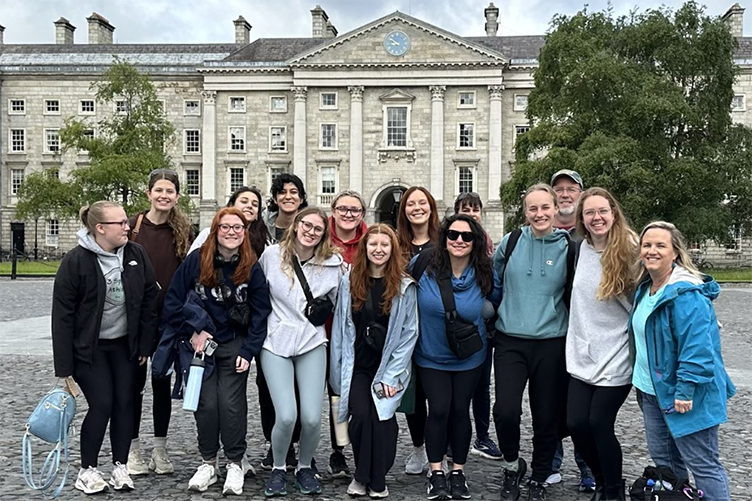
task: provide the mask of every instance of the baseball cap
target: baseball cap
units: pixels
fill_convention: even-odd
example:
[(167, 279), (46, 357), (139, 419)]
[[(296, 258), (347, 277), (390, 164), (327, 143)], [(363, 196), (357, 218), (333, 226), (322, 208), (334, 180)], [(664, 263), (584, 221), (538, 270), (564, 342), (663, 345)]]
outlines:
[(551, 185), (553, 186), (558, 178), (565, 176), (570, 178), (579, 185), (581, 189), (584, 189), (583, 181), (579, 173), (575, 171), (566, 169), (563, 169), (558, 171), (552, 176), (551, 181)]

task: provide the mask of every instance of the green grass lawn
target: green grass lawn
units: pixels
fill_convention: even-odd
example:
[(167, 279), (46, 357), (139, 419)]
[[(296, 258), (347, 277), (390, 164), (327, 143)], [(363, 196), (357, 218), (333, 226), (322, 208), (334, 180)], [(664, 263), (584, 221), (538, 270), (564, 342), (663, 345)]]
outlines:
[[(27, 275), (38, 275), (43, 276), (45, 275), (54, 276), (60, 264), (60, 261), (18, 261), (17, 266), (17, 273)], [(11, 262), (2, 262), (0, 265), (0, 274), (5, 275), (10, 275), (11, 271)]]
[(729, 281), (740, 282), (752, 282), (752, 268), (748, 267), (746, 268), (715, 268), (702, 270), (703, 272), (714, 277), (716, 281), (721, 282)]

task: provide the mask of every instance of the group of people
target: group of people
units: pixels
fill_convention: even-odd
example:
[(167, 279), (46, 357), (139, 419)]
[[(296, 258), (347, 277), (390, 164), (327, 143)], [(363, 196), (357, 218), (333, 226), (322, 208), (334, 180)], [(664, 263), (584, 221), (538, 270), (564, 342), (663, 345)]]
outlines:
[[(219, 480), (219, 449), (226, 458), (223, 494), (242, 494), (245, 476), (255, 471), (247, 459), (247, 381), (251, 362), (255, 359), (262, 430), (270, 446), (261, 466), (270, 471), (263, 493), (269, 498), (287, 494), (289, 468), (294, 470), (294, 485), (303, 495), (323, 492), (313, 454), (318, 449), (325, 392), (330, 400), (331, 453), (327, 470), (334, 476), (352, 477), (347, 495), (387, 498), (386, 477), (396, 458), (398, 427), (395, 413), (405, 412), (413, 446), (404, 468), (407, 475), (428, 472), (427, 499), (470, 499), (465, 470), (469, 453), (500, 461), (502, 499), (545, 500), (547, 486), (560, 480), (561, 440), (571, 434), (583, 480), (579, 486), (597, 501), (625, 500), (621, 447), (614, 430), (618, 412), (634, 385), (643, 415), (648, 449), (656, 466), (671, 469), (682, 486), (691, 474), (708, 501), (730, 500), (728, 478), (718, 456), (718, 426), (727, 420), (726, 401), (735, 390), (723, 367), (719, 326), (711, 301), (719, 295), (718, 284), (694, 268), (679, 230), (668, 222), (654, 222), (635, 234), (614, 197), (605, 188), (586, 189), (578, 172), (558, 171), (548, 184), (531, 185), (522, 199), (526, 225), (503, 236), (497, 247), (482, 226), (482, 201), (476, 193), (460, 193), (452, 214), (440, 221), (436, 202), (427, 188), (411, 187), (401, 197), (396, 230), (385, 224), (365, 225), (366, 203), (359, 193), (345, 190), (333, 198), (331, 215), (308, 205), (302, 181), (290, 173), (274, 178), (268, 208), (256, 187), (240, 187), (195, 240), (189, 221), (176, 205), (181, 188), (177, 172), (161, 168), (151, 173), (148, 183), (149, 210), (129, 218), (118, 204), (102, 200), (82, 209), (79, 245), (65, 256), (54, 284), (52, 333), (56, 376), (75, 379), (90, 405), (81, 429), (81, 467), (74, 487), (90, 495), (109, 487), (97, 466), (100, 449), (109, 422), (113, 467), (109, 484), (115, 490), (134, 489), (133, 476), (175, 472), (166, 447), (172, 398), (181, 398), (197, 358), (204, 367), (195, 419), (201, 461), (187, 488), (201, 493)], [(150, 459), (143, 458), (139, 432), (149, 357), (153, 395), (154, 440)], [(529, 480), (527, 462), (519, 455), (523, 393), (527, 386), (534, 435)], [(491, 374), (495, 377), (494, 419), (499, 446), (489, 436)], [(352, 476), (342, 451), (349, 442), (356, 466)], [(473, 441), (471, 405), (477, 433)]]

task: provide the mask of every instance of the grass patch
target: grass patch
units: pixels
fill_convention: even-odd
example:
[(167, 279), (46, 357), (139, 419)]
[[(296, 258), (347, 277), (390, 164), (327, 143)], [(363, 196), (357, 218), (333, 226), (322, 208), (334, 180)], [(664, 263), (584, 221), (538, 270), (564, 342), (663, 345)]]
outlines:
[[(54, 276), (56, 273), (60, 265), (60, 261), (17, 261), (17, 273), (27, 275)], [(10, 275), (12, 262), (0, 262), (0, 274), (6, 275)]]
[(752, 282), (752, 268), (749, 267), (745, 268), (714, 268), (701, 270), (705, 273), (712, 276), (718, 282), (730, 281), (737, 282)]

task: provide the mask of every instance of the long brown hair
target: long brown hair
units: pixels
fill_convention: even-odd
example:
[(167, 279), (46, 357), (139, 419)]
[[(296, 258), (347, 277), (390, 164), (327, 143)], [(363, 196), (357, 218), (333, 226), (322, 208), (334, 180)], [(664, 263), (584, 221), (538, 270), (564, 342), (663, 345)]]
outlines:
[(294, 247), (294, 242), (297, 237), (297, 229), (298, 225), (303, 218), (311, 214), (315, 214), (323, 220), (324, 232), (315, 248), (312, 260), (314, 264), (322, 264), (327, 259), (340, 252), (338, 248), (331, 243), (331, 230), (328, 217), (324, 211), (316, 207), (309, 207), (298, 212), (294, 219), (292, 224), (288, 227), (282, 239), (279, 243), (283, 271), (292, 281), (293, 287), (295, 282), (294, 278), (293, 259), (297, 259)]
[[(233, 207), (226, 207), (219, 210), (212, 221), (210, 233), (206, 241), (200, 248), (200, 273), (199, 282), (205, 286), (213, 288), (218, 285), (215, 266), (215, 257), (218, 252), (218, 239), (219, 225), (222, 218), (227, 215), (238, 216), (245, 227), (248, 223), (240, 210)], [(251, 246), (247, 233), (243, 231), (244, 238), (239, 250), (239, 260), (232, 277), (233, 283), (238, 286), (248, 281), (251, 274), (251, 269), (258, 259)]]
[(428, 200), (431, 212), (428, 223), (428, 228), (429, 242), (436, 243), (439, 235), (439, 219), (437, 207), (435, 199), (426, 188), (418, 186), (411, 186), (402, 196), (399, 208), (397, 222), (397, 233), (401, 251), (407, 260), (411, 255), (411, 245), (413, 238), (413, 233), (412, 226), (407, 217), (405, 211), (408, 198), (416, 191), (420, 191), (424, 193)]
[(586, 199), (593, 196), (600, 196), (608, 201), (613, 217), (613, 224), (607, 235), (606, 246), (601, 256), (602, 275), (596, 296), (596, 300), (607, 300), (617, 296), (630, 294), (635, 288), (637, 275), (635, 265), (639, 253), (637, 235), (631, 228), (619, 204), (608, 190), (598, 187), (592, 187), (582, 193), (576, 207), (575, 215), (577, 232), (585, 237), (589, 244), (593, 243), (592, 236), (584, 226), (583, 206)]
[(386, 264), (384, 272), (385, 288), (381, 303), (382, 311), (385, 316), (390, 314), (393, 299), (400, 293), (402, 280), (407, 275), (405, 271), (406, 262), (400, 249), (396, 233), (390, 226), (382, 223), (370, 225), (358, 243), (350, 276), (350, 291), (352, 298), (352, 307), (356, 310), (362, 309), (367, 298), (368, 288), (372, 285), (374, 280), (369, 273), (369, 261), (367, 255), (367, 244), (370, 236), (382, 234), (388, 236), (392, 247), (391, 255)]
[[(169, 211), (167, 222), (173, 233), (175, 249), (174, 250), (177, 257), (181, 262), (186, 256), (191, 246), (192, 228), (190, 221), (177, 204)], [(158, 180), (166, 180), (172, 183), (175, 187), (176, 193), (180, 194), (180, 184), (178, 175), (176, 171), (169, 169), (156, 169), (151, 174), (148, 183), (148, 188), (150, 192)]]

